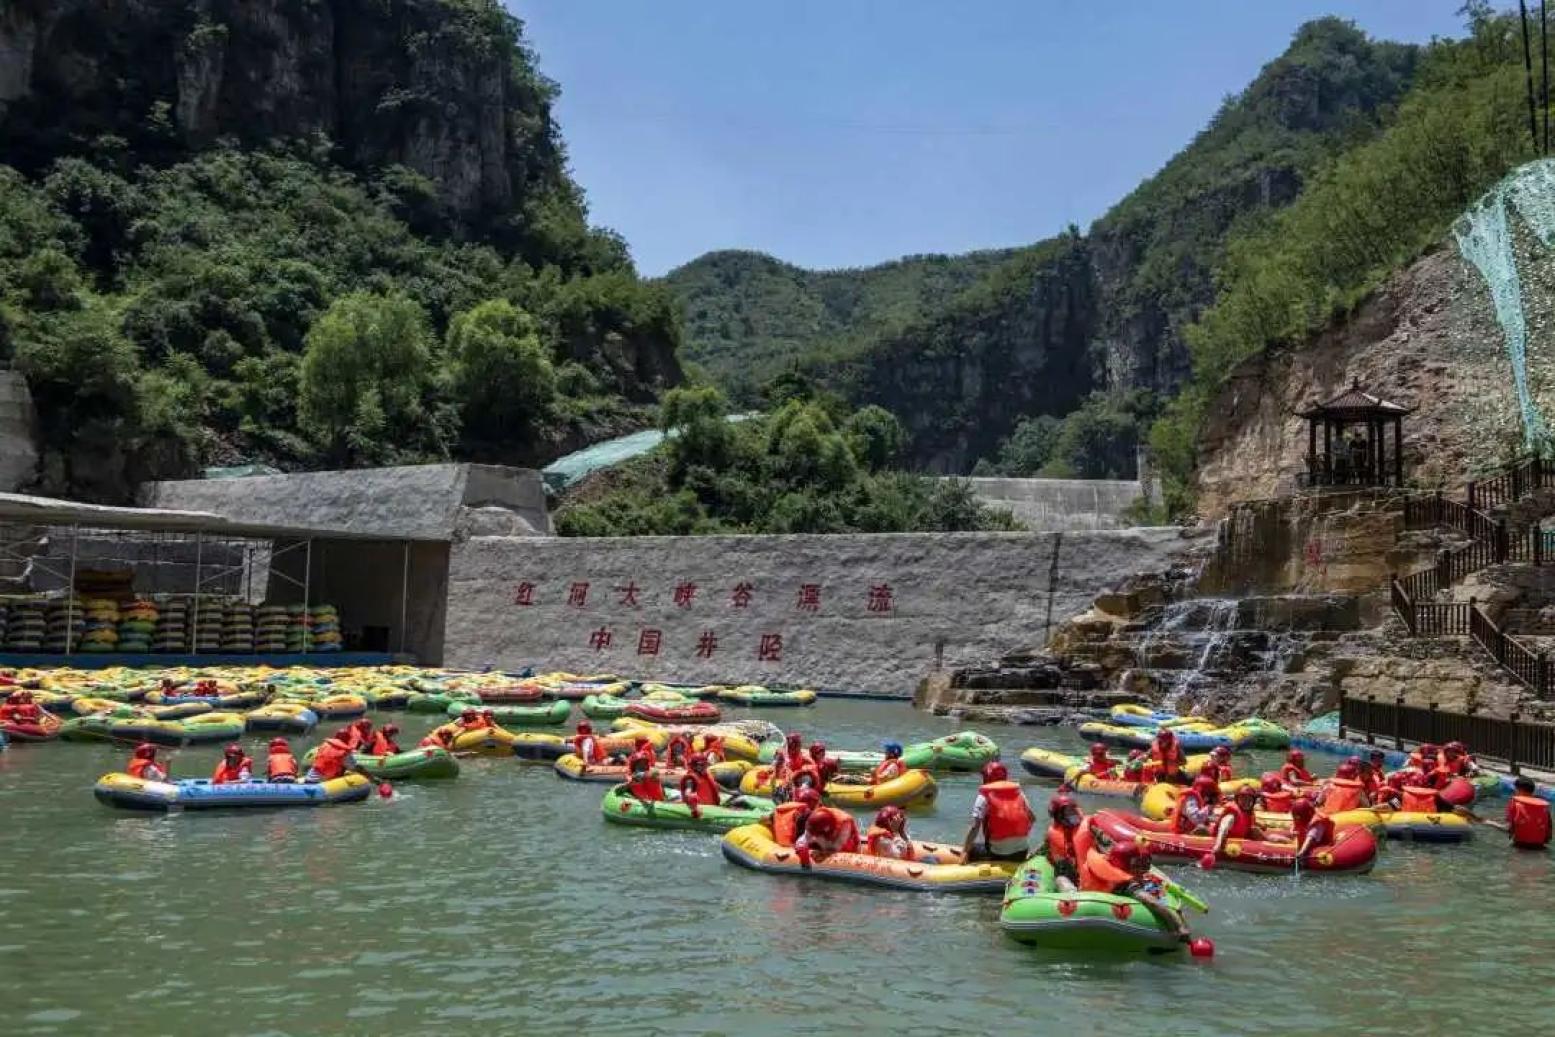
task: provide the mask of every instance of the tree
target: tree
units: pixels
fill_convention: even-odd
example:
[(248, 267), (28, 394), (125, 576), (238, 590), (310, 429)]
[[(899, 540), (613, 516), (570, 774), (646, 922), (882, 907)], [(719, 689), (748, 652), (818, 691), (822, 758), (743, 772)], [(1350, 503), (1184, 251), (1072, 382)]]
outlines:
[(504, 300), (490, 300), (454, 317), (447, 335), (447, 350), (453, 364), (453, 380), (458, 398), (462, 401), (466, 436), (490, 443), (510, 439), (538, 424), (552, 406), (558, 382), (548, 352), (540, 340), (537, 323), (528, 314)]
[(399, 447), (426, 436), (426, 396), (431, 386), (430, 332), (421, 306), (404, 295), (357, 292), (338, 298), (307, 333), (301, 376), (301, 409), (303, 418), (323, 441), (327, 453), (341, 461), (381, 460), (394, 455)]
[(893, 414), (879, 406), (871, 405), (862, 408), (849, 417), (844, 426), (844, 433), (858, 461), (869, 471), (880, 471), (894, 464), (899, 458), (906, 441), (906, 434), (901, 424)]
[(727, 401), (720, 391), (710, 385), (675, 389), (665, 394), (660, 410), (660, 426), (663, 431), (674, 436), (668, 446), (671, 462), (671, 479), (677, 483), (692, 466), (700, 466), (716, 471), (724, 468), (732, 456), (733, 432), (726, 420)]

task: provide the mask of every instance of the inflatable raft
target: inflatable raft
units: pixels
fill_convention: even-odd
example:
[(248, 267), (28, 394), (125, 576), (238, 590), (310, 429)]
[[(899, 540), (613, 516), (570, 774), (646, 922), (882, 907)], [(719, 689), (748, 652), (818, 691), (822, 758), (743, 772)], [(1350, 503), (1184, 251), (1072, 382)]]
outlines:
[(582, 700), (581, 707), (583, 714), (591, 719), (614, 719), (625, 715), (629, 702), (617, 696), (593, 694), (588, 696)]
[(525, 704), (539, 702), (544, 696), (544, 687), (536, 682), (527, 681), (516, 683), (478, 688), (475, 693), (481, 703), (488, 705), (511, 704)]
[(750, 824), (726, 833), (720, 846), (726, 859), (748, 868), (769, 873), (883, 886), (921, 892), (1001, 894), (1018, 865), (1012, 862), (963, 863), (960, 849), (943, 844), (913, 843), (918, 860), (905, 861), (856, 853), (838, 853), (814, 860), (810, 868), (803, 868), (794, 850), (777, 843), (771, 830), (762, 824)]
[[(1059, 950), (1138, 952), (1164, 952), (1180, 950), (1186, 942), (1163, 927), (1154, 914), (1133, 898), (1097, 892), (1059, 891), (1051, 865), (1045, 856), (1036, 856), (1021, 866), (1007, 885), (999, 920), (1002, 931), (1019, 942)], [(1174, 891), (1175, 887), (1157, 875), (1164, 888), (1163, 900), (1179, 912), (1184, 904)]]
[[(417, 747), (396, 754), (382, 755), (352, 754), (356, 764), (376, 781), (433, 780), (455, 778), (460, 770), (458, 760), (446, 750), (432, 747)], [(310, 749), (303, 759), (304, 767), (311, 767), (317, 749)]]
[[(489, 710), (499, 724), (517, 726), (556, 726), (566, 723), (571, 711), (571, 702), (557, 700), (541, 705), (505, 705), (481, 706), (482, 713)], [(463, 703), (452, 703), (447, 708), (447, 715), (456, 719), (469, 706)]]
[[(608, 762), (584, 766), (581, 759), (569, 751), (554, 761), (553, 769), (562, 777), (575, 781), (619, 784), (625, 782), (629, 776), (625, 763)], [(730, 761), (711, 765), (708, 772), (722, 788), (739, 792), (742, 777), (752, 766), (746, 761)], [(656, 767), (666, 790), (677, 787), (687, 773), (686, 769), (669, 767), (661, 764)]]
[(517, 747), (524, 743), (525, 736), (508, 731), (501, 727), (485, 727), (466, 730), (453, 725), (444, 725), (439, 731), (452, 727), (456, 730), (450, 747), (453, 752), (497, 756), (517, 755)]
[[(964, 731), (929, 741), (905, 745), (902, 760), (907, 767), (938, 772), (976, 772), (999, 755), (999, 746), (983, 735), (970, 731)], [(869, 773), (885, 759), (883, 753), (868, 751), (829, 751), (826, 757), (837, 760), (843, 773)], [(781, 746), (773, 741), (761, 744), (758, 760), (762, 763), (770, 763), (774, 761)]]
[(352, 694), (340, 694), (317, 698), (308, 703), (309, 708), (322, 720), (348, 719), (363, 716), (367, 712), (368, 704), (364, 697)]
[[(1337, 828), (1360, 826), (1383, 832), (1388, 838), (1421, 842), (1448, 843), (1464, 842), (1472, 838), (1472, 825), (1465, 818), (1453, 813), (1419, 813), (1364, 807), (1330, 815)], [(1166, 819), (1182, 790), (1175, 786), (1151, 786), (1140, 798), (1140, 811), (1146, 818), (1159, 821)], [(1257, 811), (1258, 825), (1266, 829), (1287, 830), (1293, 826), (1290, 814)], [(1252, 779), (1236, 779), (1237, 784), (1253, 784)], [(1221, 788), (1234, 784), (1227, 782)]]
[(481, 704), (479, 698), (472, 693), (452, 693), (438, 692), (413, 695), (408, 701), (405, 708), (409, 712), (419, 714), (446, 714), (453, 704), (459, 704), (463, 708), (480, 708)]
[[(1142, 841), (1154, 856), (1169, 861), (1196, 862), (1213, 848), (1214, 839), (1208, 836), (1181, 835), (1168, 830), (1165, 822), (1103, 810), (1092, 816), (1091, 826), (1112, 841), (1134, 839)], [(1368, 827), (1340, 828), (1332, 844), (1316, 848), (1301, 861), (1301, 871), (1329, 874), (1361, 874), (1371, 871), (1379, 849), (1376, 838)], [(1256, 873), (1290, 874), (1295, 871), (1296, 848), (1293, 844), (1254, 840), (1229, 839), (1217, 860), (1217, 867)]]
[(182, 732), (182, 744), (191, 745), (233, 741), (241, 737), (245, 729), (245, 719), (241, 714), (225, 712), (211, 712), (171, 723)]
[(64, 725), (64, 720), (44, 710), (38, 720), (26, 722), (18, 721), (8, 721), (0, 722), (0, 732), (7, 736), (10, 741), (19, 742), (43, 742), (57, 739)]
[(716, 723), (722, 716), (717, 706), (708, 702), (689, 700), (682, 700), (677, 702), (659, 702), (637, 701), (628, 703), (625, 713), (627, 717), (662, 723), (684, 724), (695, 723)]
[[(913, 808), (929, 807), (937, 797), (937, 785), (930, 772), (914, 768), (895, 778), (877, 785), (842, 783), (834, 780), (828, 783), (823, 794), (823, 800), (826, 804), (847, 809), (871, 809), (891, 805)], [(740, 788), (742, 793), (759, 796), (770, 796), (774, 790), (772, 781), (773, 773), (771, 768), (759, 767), (748, 770), (741, 779)]]
[[(1210, 730), (1172, 729), (1183, 752), (1201, 752), (1224, 746), (1233, 750), (1238, 750), (1249, 746), (1253, 738), (1252, 731), (1234, 727)], [(1158, 728), (1129, 727), (1099, 722), (1089, 722), (1079, 726), (1078, 730), (1082, 737), (1092, 741), (1100, 741), (1111, 746), (1131, 749), (1138, 748), (1147, 749), (1153, 744)]]
[(253, 732), (282, 732), (294, 734), (305, 734), (313, 730), (319, 722), (319, 716), (310, 708), (297, 702), (276, 702), (256, 709), (246, 715), (245, 720), (246, 730)]
[(603, 818), (613, 823), (662, 829), (679, 829), (723, 833), (745, 825), (757, 824), (775, 808), (772, 801), (749, 797), (740, 797), (741, 806), (699, 806), (696, 818), (687, 804), (677, 801), (645, 803), (625, 794), (624, 786), (618, 785), (605, 793), (601, 806)]
[(101, 803), (118, 808), (145, 811), (310, 807), (364, 800), (372, 792), (373, 784), (366, 777), (353, 773), (334, 780), (313, 784), (281, 784), (257, 781), (215, 785), (206, 780), (146, 781), (121, 773), (111, 773), (100, 778), (94, 787), (94, 794)]
[(630, 683), (622, 681), (566, 681), (542, 684), (542, 691), (545, 696), (553, 699), (581, 700), (591, 695), (602, 694), (625, 695), (630, 689)]
[(784, 692), (772, 691), (760, 686), (748, 685), (720, 690), (717, 694), (718, 698), (731, 704), (752, 708), (800, 707), (813, 705), (817, 699), (816, 692), (809, 690), (799, 690)]

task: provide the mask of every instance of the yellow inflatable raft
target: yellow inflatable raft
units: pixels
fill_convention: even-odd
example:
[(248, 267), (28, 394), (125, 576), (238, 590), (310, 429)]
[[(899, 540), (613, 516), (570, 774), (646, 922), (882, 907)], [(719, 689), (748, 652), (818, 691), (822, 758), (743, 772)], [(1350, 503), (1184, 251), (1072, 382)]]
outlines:
[[(908, 808), (930, 807), (937, 796), (937, 785), (932, 775), (926, 770), (917, 769), (908, 771), (898, 777), (877, 785), (840, 783), (835, 779), (827, 784), (823, 797), (826, 804), (847, 809), (867, 810), (892, 805)], [(740, 781), (740, 791), (748, 795), (770, 797), (773, 791), (772, 768), (758, 767), (746, 772)]]
[(960, 863), (961, 849), (942, 844), (914, 843), (919, 860), (906, 861), (857, 853), (839, 853), (813, 859), (809, 869), (801, 864), (793, 848), (779, 844), (764, 824), (751, 824), (734, 829), (724, 836), (721, 845), (725, 858), (741, 866), (770, 873), (883, 886), (924, 892), (1001, 894), (1019, 864), (1015, 862)]

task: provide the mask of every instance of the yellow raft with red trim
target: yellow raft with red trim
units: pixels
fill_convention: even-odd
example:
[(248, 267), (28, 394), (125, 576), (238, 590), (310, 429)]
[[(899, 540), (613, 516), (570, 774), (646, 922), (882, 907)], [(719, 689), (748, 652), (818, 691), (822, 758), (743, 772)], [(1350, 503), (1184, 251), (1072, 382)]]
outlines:
[[(864, 810), (893, 805), (908, 808), (920, 808), (932, 805), (937, 796), (937, 783), (927, 770), (915, 769), (877, 785), (841, 783), (835, 779), (827, 783), (823, 796), (823, 803), (841, 808)], [(740, 783), (740, 792), (769, 799), (774, 790), (771, 767), (757, 767), (746, 772)]]
[[(1385, 833), (1389, 838), (1421, 842), (1448, 843), (1464, 842), (1472, 838), (1472, 826), (1468, 820), (1454, 813), (1407, 812), (1371, 807), (1363, 807), (1330, 815), (1336, 828), (1365, 827)], [(1153, 820), (1166, 820), (1182, 789), (1176, 786), (1152, 786), (1139, 800), (1141, 814)], [(1261, 827), (1271, 830), (1285, 830), (1294, 826), (1290, 814), (1258, 811), (1255, 818)], [(1223, 791), (1238, 784), (1258, 784), (1252, 779), (1237, 779), (1221, 785)]]
[(741, 866), (768, 873), (881, 886), (923, 892), (1001, 894), (1020, 863), (1016, 862), (994, 862), (964, 863), (960, 849), (946, 844), (914, 842), (916, 860), (906, 861), (860, 853), (839, 853), (813, 858), (808, 869), (801, 863), (794, 848), (778, 844), (771, 829), (763, 824), (749, 824), (725, 833), (720, 846), (726, 859)]

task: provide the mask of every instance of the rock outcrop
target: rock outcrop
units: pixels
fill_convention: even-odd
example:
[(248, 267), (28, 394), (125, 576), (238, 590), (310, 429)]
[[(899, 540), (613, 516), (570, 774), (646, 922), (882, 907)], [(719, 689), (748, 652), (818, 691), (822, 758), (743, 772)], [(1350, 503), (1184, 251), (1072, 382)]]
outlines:
[(141, 155), (170, 155), (228, 137), (247, 143), (324, 136), (337, 145), (344, 164), (363, 170), (401, 164), (429, 179), (445, 209), (472, 224), (483, 215), (502, 214), (531, 195), (564, 186), (563, 160), (547, 103), (554, 88), (538, 74), (516, 36), (516, 23), (495, 3), (456, 3), (449, 0), (193, 0), (12, 0), (0, 9), (0, 135), (7, 140), (6, 162), (26, 168), (63, 153), (97, 151), (113, 136)]

